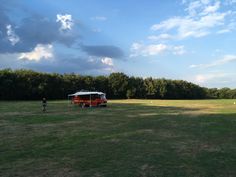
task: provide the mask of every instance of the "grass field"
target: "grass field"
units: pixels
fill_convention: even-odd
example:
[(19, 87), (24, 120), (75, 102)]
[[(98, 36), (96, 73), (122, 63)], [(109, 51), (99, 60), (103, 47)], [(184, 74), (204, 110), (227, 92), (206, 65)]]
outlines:
[(41, 102), (34, 101), (28, 102), (0, 102), (0, 177), (11, 177), (15, 176), (22, 177), (75, 177), (79, 176), (96, 177), (175, 177), (223, 177), (236, 176), (236, 105), (233, 104), (235, 100), (194, 100), (190, 101), (174, 100), (111, 100), (107, 108), (87, 108), (83, 109), (70, 105), (65, 101), (48, 101), (48, 112), (41, 113)]

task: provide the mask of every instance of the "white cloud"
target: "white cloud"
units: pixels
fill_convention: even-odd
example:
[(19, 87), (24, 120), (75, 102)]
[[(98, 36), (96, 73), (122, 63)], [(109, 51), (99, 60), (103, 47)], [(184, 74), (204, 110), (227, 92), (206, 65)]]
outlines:
[(224, 78), (228, 75), (224, 73), (208, 73), (206, 74), (200, 74), (195, 76), (194, 80), (196, 83), (203, 84), (217, 80), (219, 81), (219, 80)]
[(156, 44), (146, 45), (139, 43), (133, 43), (130, 50), (131, 52), (131, 53), (130, 57), (145, 56), (152, 56), (157, 55), (161, 53), (162, 53), (168, 49), (168, 46), (164, 44)]
[(74, 25), (73, 20), (71, 15), (69, 14), (61, 15), (63, 14), (57, 14), (57, 18), (56, 22), (60, 22), (61, 24), (60, 30), (71, 30), (73, 25)]
[(192, 18), (188, 17), (174, 17), (165, 21), (161, 22), (160, 24), (156, 24), (151, 27), (151, 29), (155, 31), (160, 30), (168, 31), (173, 29), (177, 29), (177, 33), (176, 38), (181, 39), (183, 39), (189, 37), (193, 37), (197, 38), (205, 36), (209, 34), (210, 33), (210, 29), (216, 27), (216, 26), (220, 26), (224, 24), (224, 20), (227, 13), (214, 13), (209, 15), (201, 17), (201, 18), (196, 20)]
[(114, 66), (112, 58), (108, 57), (105, 57), (101, 59), (101, 62), (106, 65), (110, 66)]
[(39, 61), (44, 58), (44, 59), (48, 59), (53, 57), (53, 46), (50, 44), (45, 45), (41, 44), (38, 44), (34, 49), (33, 51), (24, 53), (21, 53), (19, 57), (18, 58), (18, 59), (22, 59), (34, 61)]
[(220, 1), (217, 1), (217, 3), (216, 1), (214, 5), (210, 5), (206, 7), (205, 8), (203, 12), (202, 11), (201, 15), (205, 15), (211, 13), (215, 13), (220, 7)]
[(186, 53), (186, 51), (183, 45), (179, 46), (176, 46), (172, 47), (173, 53), (175, 55), (182, 55)]
[(133, 43), (131, 47), (132, 48), (130, 49), (135, 51), (141, 49), (143, 46), (143, 44), (139, 43)]
[(20, 39), (15, 33), (13, 30), (11, 25), (6, 25), (7, 35), (8, 39), (13, 46), (20, 41)]
[(156, 55), (161, 53), (165, 51), (166, 49), (167, 51), (168, 46), (164, 44), (157, 44), (155, 45), (149, 45), (145, 47), (144, 51), (143, 51), (145, 55)]
[(170, 52), (175, 55), (184, 55), (182, 54), (186, 53), (184, 46), (169, 46), (165, 44), (155, 44), (145, 45), (141, 43), (133, 43), (130, 49), (131, 52), (130, 57), (145, 56), (143, 57), (152, 56), (158, 55), (165, 52)]
[(231, 32), (231, 30), (226, 28), (227, 29), (223, 29), (216, 32), (219, 34), (222, 34)]
[(161, 23), (153, 25), (151, 28), (151, 30), (155, 31), (160, 30), (166, 30), (166, 31), (174, 28), (180, 26), (179, 22), (180, 23), (184, 23), (182, 22), (184, 19), (180, 17), (174, 17), (172, 18), (171, 18), (167, 20), (161, 22)]
[(224, 28), (216, 32), (219, 34), (222, 34), (232, 32), (236, 27), (236, 22), (233, 21), (230, 23)]
[[(212, 4), (213, 2), (209, 0), (197, 0), (195, 1), (190, 1), (190, 2), (185, 10), (186, 11), (188, 12), (188, 15), (193, 17), (199, 15), (197, 14), (203, 15), (207, 15), (205, 14), (216, 12), (220, 7), (220, 1), (216, 1), (215, 4)], [(187, 4), (186, 2), (185, 4)]]
[[(165, 34), (167, 32), (172, 32), (172, 39), (179, 39), (179, 40), (191, 37), (197, 38), (205, 36), (210, 34), (216, 31), (225, 30), (225, 26), (229, 26), (226, 28), (232, 30), (236, 26), (226, 18), (233, 15), (233, 14), (230, 10), (221, 12), (218, 10), (222, 7), (219, 1), (214, 1), (214, 2), (206, 0), (198, 0), (196, 1), (191, 1), (185, 10), (189, 13), (185, 16), (176, 16), (160, 22), (151, 26), (151, 30), (161, 32)], [(160, 36), (154, 38), (152, 35), (151, 39), (158, 39)], [(187, 4), (186, 0), (184, 4)], [(227, 31), (221, 31), (222, 33)]]
[(202, 2), (200, 1), (194, 1), (192, 2), (191, 2), (187, 8), (184, 10), (188, 11), (189, 15), (191, 16), (195, 16), (196, 15), (198, 10), (202, 7)]
[(189, 77), (188, 81), (198, 84), (205, 87), (209, 87), (213, 88), (214, 87), (221, 88), (226, 86), (227, 84), (227, 87), (235, 88), (236, 77), (236, 73), (234, 72), (229, 72), (222, 70), (217, 70), (219, 71), (214, 71), (202, 73), (197, 74)]
[(222, 59), (214, 61), (214, 62), (207, 64), (191, 65), (190, 64), (190, 68), (206, 68), (218, 66), (229, 63), (234, 62), (236, 61), (236, 55), (225, 55)]
[(159, 35), (155, 36), (157, 35), (148, 36), (148, 39), (151, 40), (155, 41), (162, 40), (167, 40), (173, 38), (171, 35), (164, 33)]
[[(190, 2), (185, 10), (186, 11), (188, 12), (188, 16), (195, 17), (201, 15), (205, 15), (207, 14), (216, 12), (220, 7), (220, 1), (216, 1), (214, 2), (215, 1), (203, 0), (198, 0), (194, 1), (190, 1)], [(185, 4), (187, 4), (186, 2)]]
[(96, 17), (91, 17), (91, 20), (104, 21), (108, 20), (107, 19), (107, 17), (103, 16), (94, 16)]

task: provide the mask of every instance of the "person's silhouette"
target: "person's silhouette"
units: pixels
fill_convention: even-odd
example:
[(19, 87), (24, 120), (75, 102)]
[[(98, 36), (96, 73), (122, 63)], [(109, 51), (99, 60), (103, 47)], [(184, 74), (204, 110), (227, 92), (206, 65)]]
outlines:
[(46, 98), (43, 98), (42, 101), (42, 111), (45, 112), (46, 110), (47, 102)]

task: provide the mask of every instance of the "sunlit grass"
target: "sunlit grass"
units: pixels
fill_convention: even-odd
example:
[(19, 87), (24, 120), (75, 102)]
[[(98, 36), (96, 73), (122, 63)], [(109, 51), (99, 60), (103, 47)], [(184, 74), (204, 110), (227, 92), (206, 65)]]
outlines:
[(111, 100), (106, 108), (88, 108), (82, 109), (77, 106), (71, 105), (66, 101), (49, 101), (46, 114), (41, 111), (41, 103), (37, 101), (7, 102), (0, 102), (0, 176), (8, 177), (13, 176), (66, 176), (70, 177), (85, 176), (115, 176), (119, 177), (164, 176), (236, 176), (236, 105), (233, 104), (236, 100)]

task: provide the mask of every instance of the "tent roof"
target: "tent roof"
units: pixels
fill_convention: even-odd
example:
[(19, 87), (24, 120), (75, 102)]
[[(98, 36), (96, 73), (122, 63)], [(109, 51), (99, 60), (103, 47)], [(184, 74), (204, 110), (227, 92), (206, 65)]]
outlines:
[(85, 92), (77, 92), (73, 94), (69, 94), (68, 96), (75, 96), (86, 95), (90, 95), (95, 94), (102, 95), (106, 93), (100, 92), (93, 92), (87, 91)]

